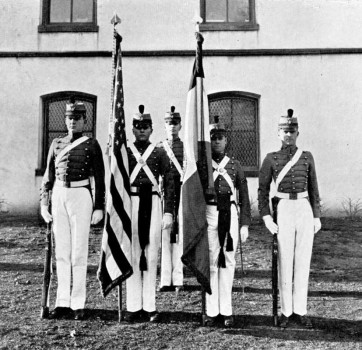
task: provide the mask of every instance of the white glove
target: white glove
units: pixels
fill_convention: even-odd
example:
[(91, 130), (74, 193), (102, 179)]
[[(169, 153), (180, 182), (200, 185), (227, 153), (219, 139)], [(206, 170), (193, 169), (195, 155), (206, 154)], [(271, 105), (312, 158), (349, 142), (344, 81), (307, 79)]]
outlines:
[(240, 229), (240, 238), (242, 243), (243, 243), (247, 240), (249, 232), (248, 234), (248, 227), (247, 225), (243, 225)]
[(314, 234), (316, 234), (321, 228), (321, 223), (320, 218), (314, 218)]
[(48, 223), (52, 221), (53, 219), (51, 214), (49, 213), (48, 208), (46, 205), (41, 205), (41, 215), (46, 223)]
[(271, 215), (265, 215), (267, 216), (263, 216), (263, 220), (267, 229), (273, 234), (277, 234), (278, 232), (278, 225), (274, 223), (273, 219), (272, 219)]
[(95, 210), (94, 211), (92, 215), (91, 222), (92, 225), (95, 225), (100, 222), (103, 218), (103, 210), (97, 209)]
[(165, 213), (163, 216), (162, 223), (162, 229), (164, 230), (172, 227), (173, 221), (173, 215), (169, 213)]

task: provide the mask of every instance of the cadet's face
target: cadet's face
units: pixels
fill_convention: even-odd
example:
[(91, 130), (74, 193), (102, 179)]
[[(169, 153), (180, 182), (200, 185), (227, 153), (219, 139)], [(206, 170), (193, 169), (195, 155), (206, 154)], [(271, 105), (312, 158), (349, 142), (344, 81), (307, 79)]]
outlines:
[(278, 135), (283, 144), (283, 145), (292, 146), (296, 145), (296, 141), (299, 134), (299, 133), (298, 129), (293, 131), (280, 129), (278, 133)]
[(215, 134), (211, 136), (211, 146), (212, 152), (219, 153), (223, 153), (225, 150), (227, 142), (227, 139), (225, 135), (219, 134)]
[(67, 116), (65, 119), (66, 127), (67, 125), (68, 132), (74, 133), (78, 132), (82, 132), (84, 128), (86, 121), (86, 119), (82, 116)]
[(165, 125), (166, 132), (167, 136), (168, 139), (178, 137), (180, 131), (182, 126), (181, 125), (180, 123), (175, 124), (175, 123), (170, 122), (166, 122)]
[(133, 129), (133, 132), (137, 141), (148, 141), (153, 130), (150, 125), (142, 125), (136, 128), (134, 125)]

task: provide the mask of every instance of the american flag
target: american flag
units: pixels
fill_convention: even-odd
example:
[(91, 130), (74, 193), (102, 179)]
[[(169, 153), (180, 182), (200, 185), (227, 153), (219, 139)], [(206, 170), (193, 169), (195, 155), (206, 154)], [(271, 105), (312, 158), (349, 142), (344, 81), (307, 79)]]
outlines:
[(202, 44), (204, 39), (201, 34), (196, 32), (197, 44), (196, 55), (187, 98), (185, 121), (185, 138), (184, 147), (186, 165), (182, 188), (182, 199), (184, 242), (184, 250), (181, 260), (194, 274), (205, 292), (211, 294), (210, 281), (209, 249), (208, 242), (206, 214), (206, 205), (205, 196), (212, 196), (215, 192), (212, 171), (211, 148), (209, 126), (208, 98), (203, 86), (204, 73), (202, 63)]
[(113, 131), (110, 138), (109, 150), (110, 164), (110, 181), (108, 190), (105, 223), (102, 240), (101, 255), (97, 274), (100, 282), (103, 296), (106, 296), (115, 286), (119, 285), (130, 276), (133, 272), (131, 264), (131, 206), (130, 193), (129, 170), (126, 139), (125, 126), (123, 86), (122, 69), (121, 43), (122, 37), (115, 31), (116, 41), (116, 67), (114, 77), (114, 94), (112, 108)]

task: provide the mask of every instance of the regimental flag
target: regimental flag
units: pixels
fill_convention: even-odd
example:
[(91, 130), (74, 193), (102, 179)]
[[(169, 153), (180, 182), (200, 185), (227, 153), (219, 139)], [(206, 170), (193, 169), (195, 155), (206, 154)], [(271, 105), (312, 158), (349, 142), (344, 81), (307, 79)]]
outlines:
[(102, 240), (101, 255), (97, 275), (100, 282), (103, 296), (106, 296), (115, 286), (120, 285), (122, 281), (126, 280), (133, 272), (131, 264), (131, 209), (130, 190), (129, 171), (125, 127), (122, 69), (121, 44), (122, 37), (115, 31), (116, 41), (116, 67), (114, 77), (114, 94), (112, 106), (113, 131), (110, 140), (109, 156), (110, 158), (110, 176), (109, 191), (107, 197), (105, 224)]
[(204, 290), (211, 295), (210, 280), (209, 250), (207, 230), (206, 211), (206, 204), (205, 197), (213, 196), (215, 191), (212, 173), (211, 142), (210, 144), (209, 123), (208, 98), (203, 88), (203, 81), (204, 75), (202, 63), (202, 43), (204, 39), (201, 34), (196, 32), (197, 45), (196, 56), (191, 79), (187, 100), (185, 120), (185, 140), (184, 144), (185, 160), (185, 175), (183, 180), (182, 191), (183, 227), (184, 237), (184, 251), (181, 260), (194, 274)]

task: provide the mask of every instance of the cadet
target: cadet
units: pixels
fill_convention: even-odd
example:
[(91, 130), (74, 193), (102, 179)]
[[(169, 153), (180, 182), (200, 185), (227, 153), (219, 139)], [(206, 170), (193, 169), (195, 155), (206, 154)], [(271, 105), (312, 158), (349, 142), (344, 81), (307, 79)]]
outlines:
[(172, 228), (166, 229), (162, 231), (161, 264), (161, 272), (160, 291), (168, 291), (176, 290), (177, 293), (183, 287), (183, 265), (181, 261), (183, 250), (182, 219), (179, 214), (180, 202), (180, 195), (183, 173), (183, 143), (178, 136), (181, 129), (181, 117), (179, 113), (175, 112), (175, 107), (172, 105), (170, 112), (167, 112), (164, 117), (167, 139), (157, 145), (159, 147), (164, 148), (170, 160), (171, 171), (173, 175), (175, 190), (175, 197), (173, 214), (174, 222)]
[(213, 175), (216, 194), (216, 199), (207, 202), (206, 214), (208, 225), (208, 232), (210, 263), (210, 280), (212, 295), (206, 294), (206, 314), (205, 325), (210, 326), (214, 326), (217, 317), (220, 313), (224, 318), (224, 325), (227, 327), (232, 327), (234, 323), (234, 318), (232, 312), (232, 291), (233, 281), (236, 263), (235, 258), (235, 253), (237, 248), (239, 229), (242, 242), (245, 242), (248, 236), (248, 229), (251, 219), (250, 206), (247, 183), (247, 180), (242, 170), (240, 162), (233, 158), (229, 158), (225, 153), (225, 149), (227, 142), (225, 126), (217, 121), (219, 117), (215, 116), (215, 124), (210, 124), (210, 129), (212, 156), (212, 160), (214, 171)]
[[(139, 319), (144, 311), (151, 322), (158, 322), (159, 314), (156, 309), (155, 295), (156, 291), (156, 280), (158, 253), (161, 241), (161, 230), (172, 226), (173, 218), (174, 185), (172, 173), (170, 171), (170, 162), (165, 151), (161, 148), (157, 148), (148, 140), (153, 132), (151, 114), (144, 114), (144, 106), (140, 104), (138, 113), (133, 116), (133, 131), (136, 141), (128, 148), (132, 208), (132, 259), (133, 275), (126, 280), (127, 298), (127, 307), (126, 320), (130, 322)], [(158, 180), (161, 175), (163, 177), (164, 189), (164, 213), (162, 218), (161, 196)]]
[[(103, 217), (105, 195), (104, 166), (101, 148), (96, 140), (83, 135), (83, 131), (86, 121), (86, 110), (83, 103), (77, 102), (73, 99), (66, 105), (65, 120), (68, 131), (67, 136), (54, 139), (50, 147), (47, 160), (47, 167), (43, 178), (41, 192), (41, 214), (46, 222), (53, 221), (53, 228), (55, 244), (56, 267), (58, 282), (56, 305), (55, 309), (51, 312), (49, 318), (57, 318), (69, 315), (70, 309), (74, 310), (74, 319), (79, 320), (84, 319), (84, 308), (86, 297), (86, 278), (90, 224), (97, 224)], [(93, 201), (90, 184), (90, 176), (94, 176), (95, 196)], [(52, 215), (48, 210), (49, 191), (52, 191)]]
[[(260, 169), (258, 197), (259, 203), (259, 210), (267, 228), (272, 234), (278, 234), (279, 256), (279, 283), (281, 306), (280, 326), (284, 328), (288, 326), (289, 318), (293, 313), (296, 320), (307, 328), (312, 328), (311, 320), (307, 316), (307, 304), (308, 282), (314, 234), (321, 229), (320, 215), (319, 196), (314, 158), (310, 152), (300, 150), (296, 145), (296, 141), (299, 134), (298, 121), (293, 115), (293, 110), (289, 109), (287, 115), (280, 118), (278, 128), (278, 135), (282, 143), (281, 150), (267, 154)], [(276, 197), (279, 201), (277, 207), (277, 224), (273, 222), (270, 212), (269, 203), (270, 184), (274, 179), (276, 186)]]

